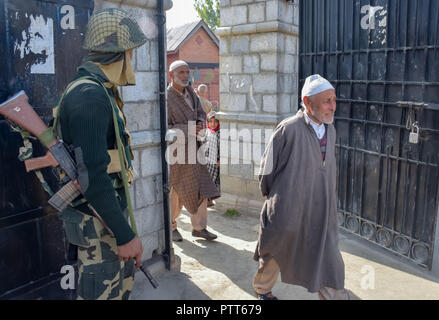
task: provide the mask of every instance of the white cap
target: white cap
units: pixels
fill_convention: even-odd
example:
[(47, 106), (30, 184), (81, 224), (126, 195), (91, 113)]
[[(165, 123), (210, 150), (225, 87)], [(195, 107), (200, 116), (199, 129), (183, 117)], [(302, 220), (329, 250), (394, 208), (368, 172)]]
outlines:
[(169, 68), (169, 72), (171, 72), (176, 69), (182, 66), (185, 66), (189, 68), (188, 64), (184, 61), (180, 60), (176, 60), (178, 61), (175, 61), (171, 64)]
[(331, 84), (329, 81), (317, 74), (309, 76), (306, 80), (305, 83), (302, 89), (302, 102), (304, 98), (305, 97), (313, 96), (315, 95), (330, 89), (335, 89)]

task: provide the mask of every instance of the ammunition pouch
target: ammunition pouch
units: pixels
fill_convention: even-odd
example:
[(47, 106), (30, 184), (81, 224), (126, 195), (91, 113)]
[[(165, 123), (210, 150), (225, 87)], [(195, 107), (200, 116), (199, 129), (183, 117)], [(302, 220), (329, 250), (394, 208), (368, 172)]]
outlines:
[(107, 151), (111, 159), (109, 164), (107, 168), (107, 173), (109, 174), (118, 173), (122, 171), (121, 164), (119, 157), (118, 150), (116, 149), (112, 149), (114, 150), (109, 150)]
[[(117, 173), (117, 176), (114, 178), (112, 180), (113, 187), (116, 189), (121, 188), (123, 187), (123, 183), (121, 175), (122, 175), (122, 171), (121, 164), (119, 157), (118, 150), (116, 149), (112, 149), (114, 150), (107, 150), (111, 160), (107, 168), (107, 173), (110, 175)], [(132, 167), (126, 169), (127, 180), (130, 187), (131, 184), (134, 180), (134, 172)]]
[(60, 213), (60, 217), (64, 223), (64, 228), (67, 240), (72, 244), (77, 246), (86, 247), (90, 246), (88, 239), (93, 239), (98, 237), (95, 229), (92, 216), (83, 213), (69, 206)]
[(87, 300), (97, 300), (102, 293), (99, 289), (101, 287), (105, 284), (118, 276), (119, 280), (115, 283), (111, 284), (111, 291), (106, 299), (110, 300), (116, 298), (123, 289), (123, 279), (124, 274), (121, 270), (121, 264), (119, 260), (107, 261), (87, 266), (87, 272), (82, 271), (79, 287), (79, 291), (78, 293), (81, 298)]

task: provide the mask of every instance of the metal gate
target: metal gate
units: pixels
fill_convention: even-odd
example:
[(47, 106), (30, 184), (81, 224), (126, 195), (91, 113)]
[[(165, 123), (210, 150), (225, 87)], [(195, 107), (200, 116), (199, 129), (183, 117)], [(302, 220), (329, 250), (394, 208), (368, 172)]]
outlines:
[[(85, 27), (93, 9), (93, 0), (0, 0), (0, 98), (1, 102), (21, 90), (26, 90), (30, 103), (47, 124), (51, 118), (52, 110), (64, 88), (74, 75), (77, 67), (86, 53), (81, 48), (85, 31)], [(56, 213), (47, 204), (47, 197), (35, 175), (26, 173), (23, 163), (16, 159), (23, 142), (19, 134), (11, 131), (8, 124), (0, 115), (0, 299), (12, 299), (16, 298), (35, 299), (68, 298), (72, 291), (65, 291), (60, 288), (60, 270), (62, 266), (69, 263), (62, 224)], [(39, 143), (33, 142), (35, 156), (44, 155), (45, 151)], [(48, 182), (55, 186), (50, 169), (44, 169), (43, 174)]]
[[(336, 116), (338, 173), (338, 196), (339, 222), (341, 227), (430, 269), (432, 265), (434, 239), (438, 212), (439, 150), (439, 0), (306, 0), (301, 2), (300, 47), (300, 88), (308, 75), (318, 73), (324, 76), (336, 86), (338, 99)], [(415, 142), (419, 132), (419, 143), (410, 143), (410, 137)]]

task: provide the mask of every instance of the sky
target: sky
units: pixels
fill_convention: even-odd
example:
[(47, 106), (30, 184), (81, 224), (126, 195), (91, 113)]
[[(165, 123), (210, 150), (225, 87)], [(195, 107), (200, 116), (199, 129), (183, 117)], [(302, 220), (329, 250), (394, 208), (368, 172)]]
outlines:
[(198, 15), (194, 7), (194, 0), (172, 0), (174, 6), (170, 10), (166, 11), (167, 21), (167, 29), (180, 26), (194, 21), (199, 19)]

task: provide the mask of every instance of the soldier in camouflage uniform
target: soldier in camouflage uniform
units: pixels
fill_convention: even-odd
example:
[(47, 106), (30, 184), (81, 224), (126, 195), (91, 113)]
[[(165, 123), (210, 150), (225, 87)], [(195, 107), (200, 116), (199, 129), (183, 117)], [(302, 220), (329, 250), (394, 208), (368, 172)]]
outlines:
[(131, 162), (133, 158), (130, 146), (130, 136), (126, 128), (126, 122), (123, 112), (123, 104), (117, 86), (135, 85), (135, 78), (131, 63), (133, 49), (143, 45), (147, 40), (139, 26), (125, 11), (111, 8), (97, 12), (90, 19), (87, 29), (84, 48), (91, 51), (78, 69), (78, 73), (64, 93), (56, 112), (55, 129), (59, 136), (73, 150), (78, 168), (78, 177), (77, 184), (84, 196), (61, 213), (68, 241), (78, 247), (78, 266), (79, 272), (78, 299), (128, 299), (133, 286), (135, 266), (140, 267), (143, 249), (132, 221), (130, 226), (127, 219), (130, 206), (129, 194), (123, 183), (125, 176), (125, 186), (132, 181), (133, 176)]

